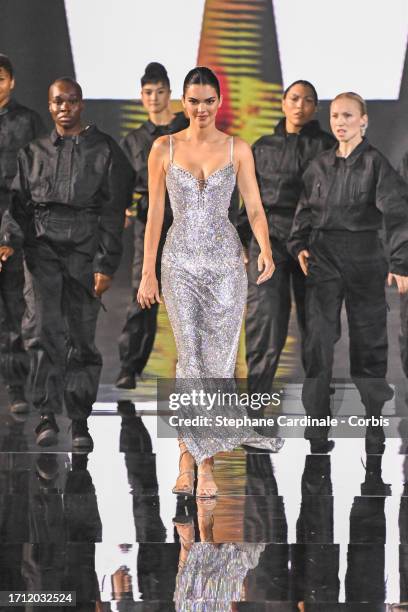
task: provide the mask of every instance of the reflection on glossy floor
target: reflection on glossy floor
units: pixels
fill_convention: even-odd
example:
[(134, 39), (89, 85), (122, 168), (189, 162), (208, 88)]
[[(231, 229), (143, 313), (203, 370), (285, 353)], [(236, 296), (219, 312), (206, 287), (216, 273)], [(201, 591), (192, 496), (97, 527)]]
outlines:
[(308, 445), (301, 439), (289, 439), (279, 454), (248, 453), (240, 449), (216, 456), (215, 477), (221, 493), (216, 500), (196, 500), (173, 496), (171, 492), (177, 473), (177, 441), (156, 438), (156, 416), (135, 411), (130, 401), (119, 404), (107, 404), (89, 421), (96, 448), (92, 454), (69, 454), (68, 420), (59, 418), (63, 434), (58, 453), (37, 452), (32, 435), (33, 415), (17, 422), (2, 408), (0, 444), (0, 590), (76, 590), (79, 610), (199, 610), (205, 612), (233, 610), (301, 610), (298, 602), (305, 602), (303, 610), (327, 612), (334, 610), (386, 610), (384, 602), (408, 601), (408, 486), (405, 482), (408, 465), (404, 442), (389, 438), (384, 456), (365, 456), (363, 439), (338, 439), (331, 455), (308, 455)]

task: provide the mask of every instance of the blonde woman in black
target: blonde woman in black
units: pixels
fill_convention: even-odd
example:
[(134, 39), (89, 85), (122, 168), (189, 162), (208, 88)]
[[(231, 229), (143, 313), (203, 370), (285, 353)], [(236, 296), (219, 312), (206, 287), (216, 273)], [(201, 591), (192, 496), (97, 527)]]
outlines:
[[(330, 415), (329, 387), (332, 374), (334, 347), (339, 327), (341, 308), (345, 304), (348, 319), (350, 343), (350, 374), (360, 393), (367, 415), (371, 419), (366, 434), (366, 452), (371, 453), (382, 453), (384, 449), (384, 432), (378, 422), (384, 402), (392, 397), (392, 392), (385, 380), (388, 354), (385, 289), (388, 267), (378, 232), (384, 222), (390, 253), (390, 271), (387, 282), (395, 282), (401, 294), (408, 291), (408, 188), (383, 155), (368, 142), (364, 135), (368, 122), (366, 103), (358, 94), (348, 92), (338, 95), (331, 104), (330, 115), (331, 129), (338, 142), (334, 148), (321, 154), (311, 163), (304, 176), (304, 192), (297, 209), (288, 246), (298, 260), (307, 279), (306, 313), (307, 327), (305, 347), (306, 377), (303, 389), (303, 401), (307, 415), (324, 418)], [(306, 428), (305, 437), (310, 440), (312, 452), (329, 452), (335, 443), (328, 441), (328, 426)]]

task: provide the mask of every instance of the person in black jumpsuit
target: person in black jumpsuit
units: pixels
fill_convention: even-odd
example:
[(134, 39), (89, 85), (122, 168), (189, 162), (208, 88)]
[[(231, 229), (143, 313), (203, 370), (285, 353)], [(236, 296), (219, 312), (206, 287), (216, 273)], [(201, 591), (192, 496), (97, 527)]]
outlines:
[[(24, 389), (28, 373), (28, 358), (23, 345), (21, 329), (25, 305), (23, 293), (24, 285), (24, 274), (22, 253), (20, 249), (11, 260), (4, 264), (0, 280), (0, 371), (8, 390), (11, 412), (20, 413), (28, 410)], [(43, 122), (36, 112), (21, 105), (10, 96), (14, 87), (14, 72), (10, 59), (6, 56), (0, 53), (0, 218), (9, 206), (11, 194), (11, 184), (17, 169), (17, 151), (34, 139), (45, 133)]]
[[(154, 304), (150, 309), (142, 309), (136, 299), (142, 273), (144, 246), (144, 236), (148, 205), (148, 180), (147, 165), (149, 153), (155, 139), (162, 135), (174, 133), (186, 128), (189, 123), (183, 112), (174, 114), (170, 108), (170, 82), (165, 68), (159, 63), (149, 63), (141, 80), (141, 97), (143, 104), (149, 115), (149, 119), (138, 128), (130, 132), (123, 140), (122, 147), (135, 171), (134, 191), (141, 196), (137, 203), (137, 215), (134, 221), (134, 255), (132, 275), (132, 300), (127, 312), (127, 318), (119, 340), (119, 348), (121, 367), (116, 383), (118, 388), (134, 388), (136, 384), (136, 375), (140, 375), (145, 367), (153, 347), (157, 325), (158, 303)], [(168, 197), (166, 193), (165, 213), (157, 261), (157, 276), (160, 280), (160, 263), (162, 250), (168, 230), (172, 222), (172, 213)]]
[(285, 116), (278, 124), (273, 135), (263, 136), (253, 144), (253, 150), (257, 178), (263, 205), (267, 214), (274, 261), (276, 268), (272, 278), (262, 285), (257, 285), (259, 247), (251, 235), (245, 209), (241, 209), (238, 228), (243, 245), (249, 248), (248, 278), (249, 282), (246, 321), (246, 353), (249, 389), (253, 392), (270, 392), (282, 350), (286, 342), (291, 308), (291, 282), (295, 299), (299, 331), (303, 345), (305, 325), (305, 280), (299, 264), (289, 255), (286, 244), (296, 208), (302, 189), (302, 175), (310, 162), (318, 153), (334, 145), (335, 139), (321, 129), (318, 121), (312, 120), (318, 101), (316, 90), (310, 82), (297, 80), (284, 91), (282, 105)]
[[(400, 319), (401, 323), (400, 344), (400, 348), (402, 367), (405, 375), (408, 379), (408, 295), (403, 293), (400, 297)], [(408, 151), (402, 159), (399, 169), (400, 174), (408, 185)]]
[[(368, 120), (365, 103), (356, 93), (346, 93), (338, 96), (331, 104), (331, 126), (339, 144), (331, 150), (322, 153), (310, 164), (303, 177), (304, 191), (297, 209), (289, 242), (290, 252), (298, 259), (307, 277), (306, 319), (307, 323), (305, 348), (306, 376), (302, 396), (307, 415), (324, 419), (330, 414), (329, 393), (334, 349), (342, 305), (344, 300), (348, 319), (350, 343), (350, 370), (352, 378), (358, 388), (368, 417), (379, 417), (385, 401), (392, 397), (392, 392), (386, 381), (388, 346), (387, 342), (385, 284), (388, 268), (378, 232), (384, 222), (390, 254), (390, 278), (396, 281), (400, 293), (406, 292), (408, 284), (408, 188), (388, 162), (362, 135)], [(311, 440), (311, 452), (328, 452), (333, 446), (333, 442), (327, 440), (328, 427), (306, 427), (305, 437)], [(371, 423), (366, 432), (366, 453), (382, 453), (384, 449), (384, 433), (381, 425)]]
[(125, 156), (113, 139), (93, 126), (81, 127), (81, 114), (83, 105), (81, 88), (75, 81), (65, 78), (56, 81), (49, 89), (49, 108), (56, 127), (51, 135), (34, 141), (19, 152), (17, 174), (12, 187), (11, 206), (2, 219), (0, 256), (3, 261), (13, 253), (13, 249), (23, 245), (28, 279), (33, 291), (35, 303), (34, 331), (29, 339), (33, 363), (32, 398), (42, 417), (36, 431), (38, 444), (46, 446), (56, 443), (58, 430), (54, 415), (61, 411), (64, 399), (68, 415), (72, 420), (73, 447), (92, 449), (93, 444), (87, 428), (87, 420), (96, 397), (102, 363), (102, 358), (94, 343), (96, 323), (102, 293), (109, 288), (112, 277), (120, 262), (125, 211), (131, 200), (133, 171)]

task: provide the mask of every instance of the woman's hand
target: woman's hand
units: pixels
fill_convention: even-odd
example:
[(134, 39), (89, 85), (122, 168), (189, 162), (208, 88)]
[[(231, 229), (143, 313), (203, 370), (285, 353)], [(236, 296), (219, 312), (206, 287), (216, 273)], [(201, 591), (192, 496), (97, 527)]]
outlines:
[(104, 292), (110, 288), (112, 281), (112, 277), (101, 273), (94, 273), (94, 280), (95, 284), (94, 289), (96, 295), (100, 298)]
[(398, 289), (399, 294), (404, 294), (408, 292), (408, 276), (404, 276), (396, 274), (390, 273), (388, 275), (388, 286), (391, 286), (394, 279)]
[(162, 303), (159, 292), (159, 287), (156, 275), (153, 271), (142, 275), (142, 279), (137, 293), (137, 300), (143, 309), (147, 307), (150, 309), (152, 304), (156, 302), (160, 304)]
[(1, 248), (0, 246), (0, 271), (2, 268), (2, 262), (6, 262), (8, 258), (14, 254), (14, 249), (10, 247), (6, 246), (2, 246)]
[(308, 261), (310, 254), (308, 250), (304, 249), (304, 250), (300, 251), (298, 255), (298, 260), (301, 268), (305, 276), (307, 276), (308, 272)]
[(256, 281), (258, 285), (270, 279), (274, 273), (275, 267), (272, 256), (271, 249), (265, 252), (261, 252), (258, 257), (258, 271), (261, 273)]
[(125, 211), (125, 219), (124, 228), (126, 229), (132, 225), (133, 220), (136, 216), (136, 214), (133, 208), (127, 208)]

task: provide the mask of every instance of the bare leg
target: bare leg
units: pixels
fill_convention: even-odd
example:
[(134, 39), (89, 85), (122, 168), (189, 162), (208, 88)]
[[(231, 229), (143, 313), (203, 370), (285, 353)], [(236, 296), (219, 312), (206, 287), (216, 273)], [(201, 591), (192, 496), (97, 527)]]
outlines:
[(199, 498), (209, 498), (216, 497), (218, 490), (215, 482), (213, 476), (213, 468), (214, 462), (213, 458), (209, 458), (202, 461), (198, 468), (198, 477), (196, 495)]
[(216, 499), (197, 499), (197, 512), (198, 524), (200, 535), (200, 542), (214, 542), (213, 534), (214, 516), (214, 510), (217, 503)]

